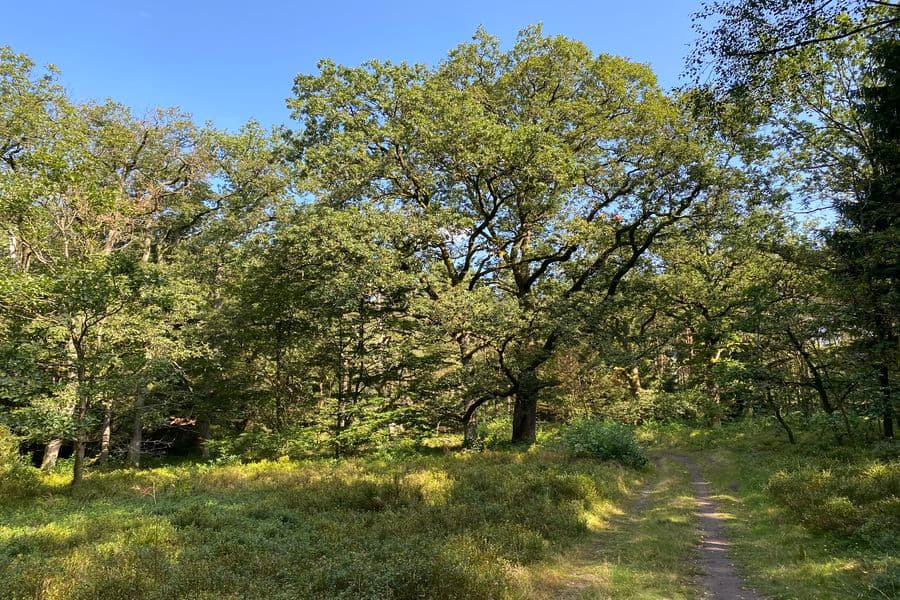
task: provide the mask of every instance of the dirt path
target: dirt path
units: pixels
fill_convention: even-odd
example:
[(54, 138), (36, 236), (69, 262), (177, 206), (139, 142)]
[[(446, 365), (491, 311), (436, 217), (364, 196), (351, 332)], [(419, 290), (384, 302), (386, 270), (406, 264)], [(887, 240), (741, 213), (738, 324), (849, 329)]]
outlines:
[(698, 508), (697, 515), (699, 519), (701, 540), (698, 550), (702, 573), (701, 580), (710, 600), (763, 600), (762, 596), (745, 587), (743, 579), (739, 576), (730, 560), (729, 544), (725, 536), (722, 516), (718, 511), (716, 502), (712, 499), (709, 487), (696, 463), (685, 455), (668, 454), (663, 457), (677, 462), (685, 467), (688, 471)]
[(696, 463), (684, 454), (660, 453), (655, 456), (656, 469), (654, 475), (635, 495), (632, 502), (619, 512), (608, 514), (604, 525), (598, 528), (581, 544), (529, 573), (523, 581), (526, 591), (521, 595), (538, 600), (764, 600), (762, 596), (747, 588), (731, 562), (721, 514)]
[(527, 572), (522, 595), (537, 600), (697, 600), (697, 563), (692, 558), (698, 540), (694, 505), (691, 487), (682, 467), (674, 461), (660, 460), (655, 472), (636, 493), (631, 502), (607, 513), (588, 538), (550, 562), (541, 565)]

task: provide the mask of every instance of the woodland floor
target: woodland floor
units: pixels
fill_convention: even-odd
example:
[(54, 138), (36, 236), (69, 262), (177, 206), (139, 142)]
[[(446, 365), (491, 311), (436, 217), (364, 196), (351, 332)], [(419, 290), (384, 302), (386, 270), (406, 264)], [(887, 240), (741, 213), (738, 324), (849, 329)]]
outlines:
[[(900, 461), (895, 444), (822, 451), (816, 436), (791, 448), (768, 429), (656, 430), (643, 434), (655, 466), (641, 471), (588, 459), (572, 459), (550, 449), (505, 449), (471, 453), (443, 450), (403, 457), (330, 460), (281, 460), (242, 464), (162, 466), (143, 470), (94, 470), (79, 488), (69, 488), (66, 470), (44, 476), (27, 489), (0, 488), (0, 597), (13, 599), (330, 598), (636, 599), (647, 600), (729, 599), (866, 600), (900, 597), (900, 557), (895, 512), (900, 508)], [(850, 516), (858, 526), (853, 532), (846, 528)]]
[(583, 543), (537, 574), (533, 582), (534, 598), (596, 599), (617, 598), (665, 599), (700, 598), (711, 600), (762, 600), (763, 596), (750, 589), (734, 565), (728, 540), (722, 522), (732, 516), (721, 512), (697, 463), (686, 455), (666, 452), (654, 455), (656, 477), (643, 487), (626, 513), (612, 520)]

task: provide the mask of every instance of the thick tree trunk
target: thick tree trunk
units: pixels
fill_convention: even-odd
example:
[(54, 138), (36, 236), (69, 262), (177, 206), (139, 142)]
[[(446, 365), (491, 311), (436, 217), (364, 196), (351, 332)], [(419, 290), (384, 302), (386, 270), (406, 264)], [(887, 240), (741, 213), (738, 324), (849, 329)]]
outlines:
[(539, 388), (537, 374), (532, 370), (526, 370), (519, 379), (516, 390), (513, 414), (513, 423), (512, 442), (517, 443), (531, 444), (535, 442), (536, 434), (537, 401)]
[(54, 439), (46, 444), (41, 465), (41, 469), (45, 471), (49, 471), (53, 469), (57, 463), (58, 457), (63, 441), (62, 439)]
[(143, 414), (145, 390), (142, 386), (138, 391), (135, 400), (132, 433), (127, 452), (127, 460), (130, 465), (135, 468), (140, 467), (140, 460), (142, 441), (142, 418)]

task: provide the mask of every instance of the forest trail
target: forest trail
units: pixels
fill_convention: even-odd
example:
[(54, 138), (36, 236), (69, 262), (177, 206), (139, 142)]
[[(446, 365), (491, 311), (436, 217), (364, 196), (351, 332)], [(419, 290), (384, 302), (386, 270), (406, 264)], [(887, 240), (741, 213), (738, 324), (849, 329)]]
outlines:
[(747, 588), (731, 562), (723, 525), (724, 520), (696, 463), (685, 455), (667, 453), (656, 456), (656, 476), (644, 486), (626, 512), (613, 518), (601, 529), (593, 533), (590, 539), (535, 574), (531, 579), (527, 596), (539, 599), (558, 598), (588, 600), (632, 598), (646, 600), (763, 600), (762, 596)]
[(700, 543), (697, 551), (702, 572), (701, 582), (706, 591), (708, 600), (763, 600), (763, 597), (747, 587), (743, 579), (736, 571), (730, 557), (730, 544), (727, 540), (723, 522), (725, 517), (718, 511), (718, 505), (712, 497), (708, 483), (704, 478), (697, 464), (691, 459), (685, 456), (676, 454), (666, 454), (663, 459), (675, 461), (687, 468), (697, 505), (700, 533)]
[(631, 504), (618, 513), (611, 513), (588, 539), (558, 557), (554, 561), (528, 573), (524, 596), (537, 599), (596, 599), (689, 600), (698, 598), (696, 591), (696, 561), (689, 560), (698, 542), (694, 515), (695, 509), (689, 481), (679, 464), (669, 460), (659, 460), (655, 473), (636, 495)]

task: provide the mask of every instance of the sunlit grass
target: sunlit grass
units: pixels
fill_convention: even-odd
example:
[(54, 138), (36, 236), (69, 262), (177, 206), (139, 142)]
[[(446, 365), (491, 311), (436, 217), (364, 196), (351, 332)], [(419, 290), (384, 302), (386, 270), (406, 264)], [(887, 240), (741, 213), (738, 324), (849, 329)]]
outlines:
[[(69, 488), (67, 474), (44, 475), (36, 485), (0, 500), (0, 597), (61, 599), (148, 598), (610, 598), (673, 599), (698, 597), (696, 508), (688, 478), (681, 465), (656, 454), (656, 469), (636, 470), (540, 448), (473, 453), (433, 449), (401, 458), (386, 456), (338, 460), (282, 460), (223, 465), (181, 464), (143, 470), (94, 471), (80, 488)], [(772, 598), (825, 599), (900, 597), (896, 510), (900, 472), (890, 446), (829, 449), (811, 439), (792, 448), (780, 441), (778, 432), (753, 426), (694, 435), (688, 428), (643, 431), (644, 442), (691, 453), (711, 482), (738, 569), (753, 587)]]
[(739, 571), (746, 577), (751, 585), (771, 597), (802, 600), (900, 598), (900, 503), (900, 466), (896, 448), (889, 444), (834, 447), (826, 436), (800, 433), (798, 446), (787, 445), (776, 425), (763, 426), (759, 421), (712, 431), (680, 427), (647, 429), (641, 436), (644, 442), (666, 447), (693, 448), (692, 455), (711, 482), (720, 511), (731, 516), (724, 523)]
[(121, 598), (519, 598), (528, 593), (519, 583), (518, 572), (534, 568), (589, 535), (592, 528), (602, 528), (647, 474), (599, 461), (577, 460), (543, 450), (413, 456), (404, 460), (366, 459), (264, 462), (218, 466), (190, 465), (93, 473), (80, 488), (69, 489), (60, 475), (47, 476), (29, 498), (0, 500), (0, 584), (4, 598), (88, 599)]
[(686, 474), (679, 465), (662, 459), (653, 482), (646, 490), (644, 499), (633, 501), (626, 512), (611, 512), (607, 520), (595, 527), (589, 537), (574, 548), (522, 575), (530, 597), (546, 599), (556, 598), (591, 599), (612, 598), (656, 600), (698, 597), (694, 553), (698, 540), (698, 532), (694, 515), (696, 508)]

